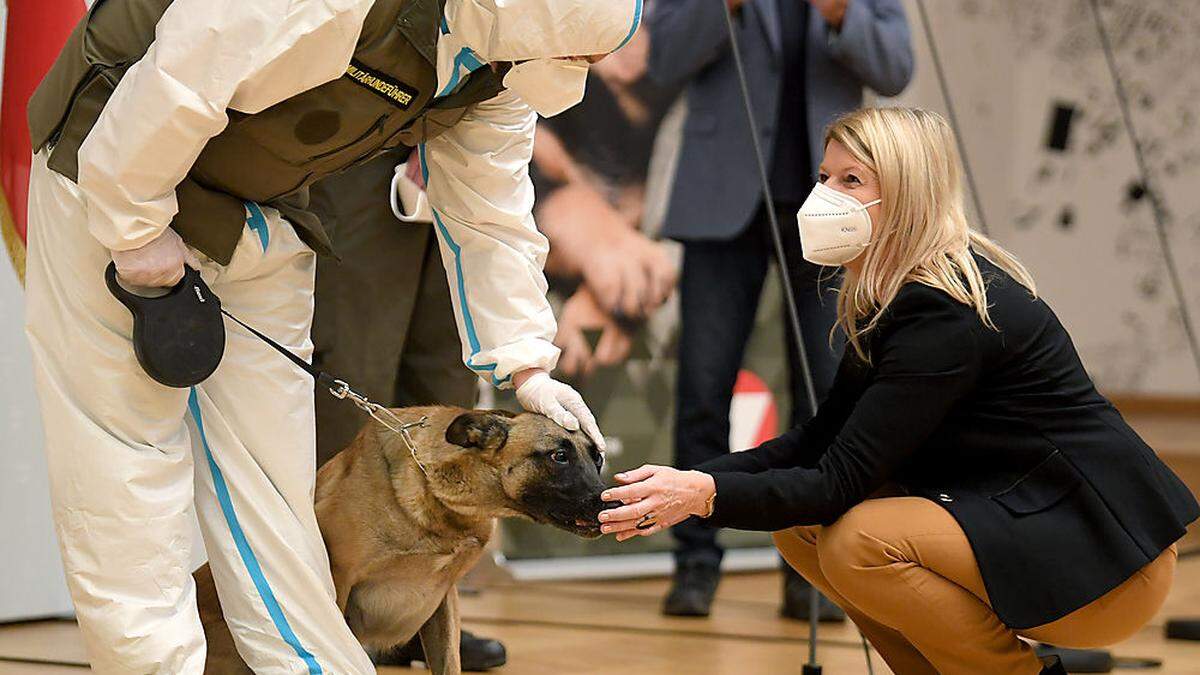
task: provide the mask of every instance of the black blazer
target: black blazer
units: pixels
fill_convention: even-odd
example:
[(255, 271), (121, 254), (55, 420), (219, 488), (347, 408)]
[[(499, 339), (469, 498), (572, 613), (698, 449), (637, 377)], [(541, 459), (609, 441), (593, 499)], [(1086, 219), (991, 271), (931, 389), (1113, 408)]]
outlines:
[(905, 284), (867, 341), (871, 362), (865, 365), (848, 347), (831, 390), (813, 420), (757, 448), (717, 458), (696, 468), (714, 475), (717, 495), (711, 525), (756, 530), (777, 530), (797, 525), (828, 524), (886, 484), (942, 505), (956, 518), (970, 540), (995, 611), (1010, 628), (1029, 628), (1056, 620), (1116, 587), (1181, 537), (1200, 511), (1191, 493), (1095, 389), (1068, 335), (1050, 308), (990, 262), (976, 255), (986, 282), (990, 315), (998, 330), (986, 327), (973, 310), (936, 289), (917, 283)]

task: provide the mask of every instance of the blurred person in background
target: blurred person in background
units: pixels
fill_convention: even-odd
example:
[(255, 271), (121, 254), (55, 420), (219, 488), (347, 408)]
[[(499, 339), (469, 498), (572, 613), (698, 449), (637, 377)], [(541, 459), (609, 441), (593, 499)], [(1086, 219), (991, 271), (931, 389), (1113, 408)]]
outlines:
[[(647, 17), (650, 77), (664, 86), (685, 85), (688, 106), (680, 157), (662, 234), (682, 242), (684, 251), (680, 282), (681, 316), (674, 465), (684, 470), (729, 452), (731, 394), (755, 317), (766, 274), (774, 251), (723, 8), (714, 0), (661, 0)], [(864, 86), (889, 97), (898, 94), (909, 82), (913, 67), (909, 29), (899, 0), (726, 0), (734, 18), (779, 221), (782, 225), (787, 271), (795, 291), (804, 342), (819, 402), (828, 390), (839, 358), (828, 337), (835, 318), (834, 272), (804, 261), (793, 218), (811, 185), (822, 148), (823, 127), (838, 115), (861, 106)], [(715, 531), (693, 519), (672, 528), (676, 543), (674, 580), (663, 609), (667, 615), (707, 616), (718, 584), (723, 553)], [(793, 425), (807, 418), (811, 409), (800, 374), (799, 358), (790, 329), (786, 338), (790, 367)], [(808, 619), (808, 584), (785, 566), (783, 615)], [(841, 611), (826, 600), (821, 610), (822, 619), (841, 620)]]

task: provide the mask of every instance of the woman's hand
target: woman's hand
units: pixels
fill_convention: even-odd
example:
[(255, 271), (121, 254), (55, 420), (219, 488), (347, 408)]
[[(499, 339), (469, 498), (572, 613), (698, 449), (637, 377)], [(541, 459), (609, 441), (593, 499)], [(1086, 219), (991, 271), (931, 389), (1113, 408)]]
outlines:
[(624, 541), (638, 535), (649, 536), (677, 524), (693, 515), (707, 516), (715, 489), (714, 479), (708, 474), (695, 471), (682, 471), (669, 467), (650, 465), (627, 472), (616, 474), (615, 478), (624, 485), (606, 490), (601, 497), (606, 501), (621, 501), (623, 506), (601, 512), (599, 518), (604, 533), (616, 533), (618, 541)]

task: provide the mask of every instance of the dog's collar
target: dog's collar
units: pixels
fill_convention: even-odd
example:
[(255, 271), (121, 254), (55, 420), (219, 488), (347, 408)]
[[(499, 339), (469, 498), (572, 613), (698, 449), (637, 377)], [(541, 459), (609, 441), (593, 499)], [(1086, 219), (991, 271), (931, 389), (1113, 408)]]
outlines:
[[(427, 416), (422, 416), (418, 421), (405, 424), (402, 422), (397, 430), (377, 417), (376, 419), (392, 430), (400, 434), (414, 461), (428, 480), (429, 477), (428, 471), (417, 455), (417, 447), (408, 430), (415, 427), (427, 427)], [(388, 409), (383, 409), (392, 419), (398, 421), (396, 417)]]
[(417, 455), (417, 447), (409, 432), (412, 428), (428, 426), (428, 416), (423, 416), (415, 422), (404, 423), (389, 409), (368, 399), (354, 390), (345, 381), (335, 379), (329, 393), (340, 399), (348, 399), (355, 405), (368, 414), (375, 420), (393, 432), (401, 436), (414, 461), (425, 476), (429, 478), (428, 471)]
[(416, 422), (404, 423), (388, 409), (372, 403), (374, 410), (368, 410), (369, 414), (377, 421), (392, 431), (400, 435), (415, 463), (428, 480), (429, 474), (426, 468), (417, 455), (417, 446), (410, 433), (411, 428), (428, 427), (428, 416), (423, 416)]

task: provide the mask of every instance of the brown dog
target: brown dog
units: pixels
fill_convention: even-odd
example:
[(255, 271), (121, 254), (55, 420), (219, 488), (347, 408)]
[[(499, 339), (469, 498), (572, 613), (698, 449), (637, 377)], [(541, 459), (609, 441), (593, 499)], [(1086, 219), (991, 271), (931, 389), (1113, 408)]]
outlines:
[[(316, 481), (316, 514), (329, 555), (338, 603), (349, 626), (370, 654), (407, 642), (419, 632), (430, 669), (436, 674), (459, 673), (459, 619), (455, 584), (479, 558), (499, 516), (524, 517), (587, 537), (600, 536), (597, 515), (605, 506), (599, 496), (604, 487), (600, 477), (602, 458), (596, 446), (581, 432), (568, 432), (544, 416), (442, 407), (394, 409), (401, 422), (410, 423), (427, 416), (427, 425), (410, 429), (416, 450), (412, 453), (400, 435), (372, 421), (351, 444), (319, 470)], [(222, 675), (250, 672), (241, 660), (222, 615), (208, 565), (195, 572), (200, 610), (208, 645), (207, 673)]]

